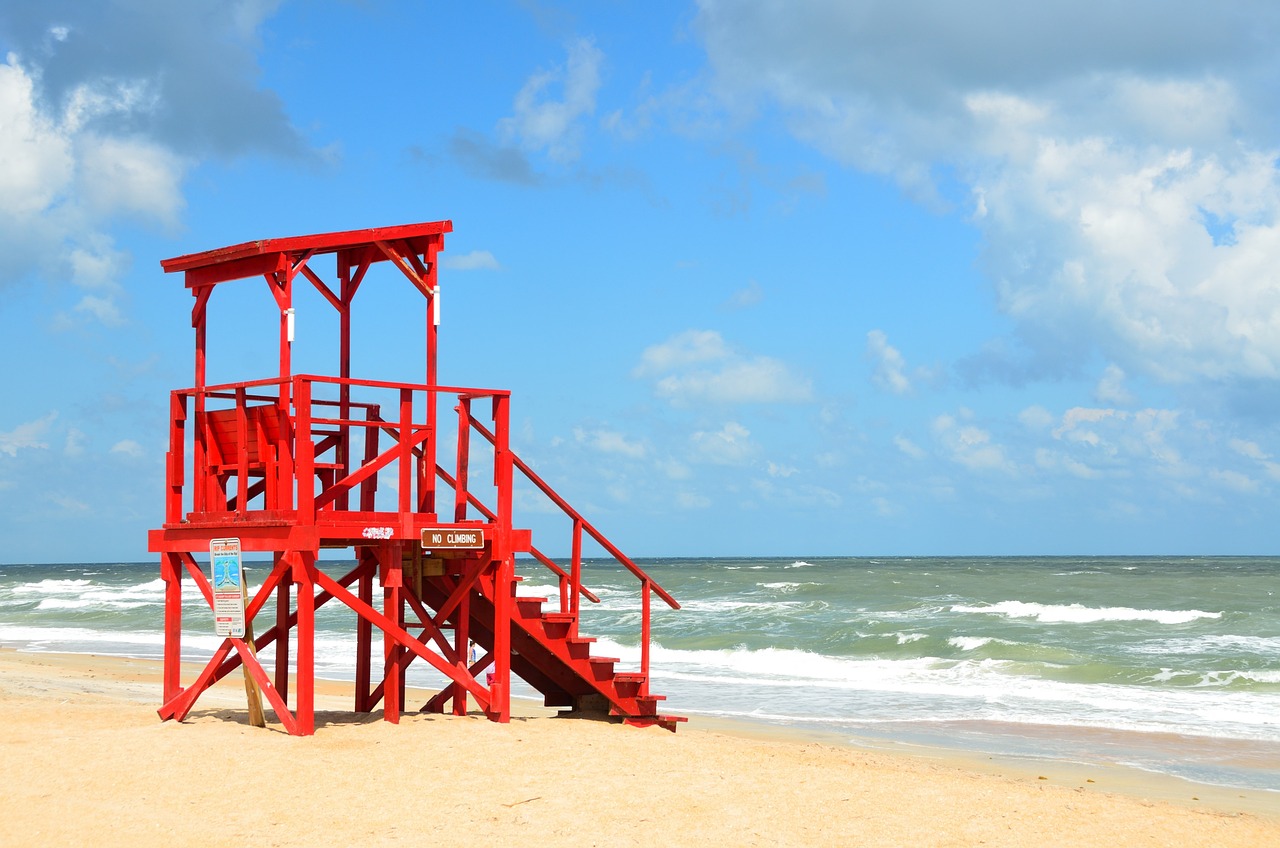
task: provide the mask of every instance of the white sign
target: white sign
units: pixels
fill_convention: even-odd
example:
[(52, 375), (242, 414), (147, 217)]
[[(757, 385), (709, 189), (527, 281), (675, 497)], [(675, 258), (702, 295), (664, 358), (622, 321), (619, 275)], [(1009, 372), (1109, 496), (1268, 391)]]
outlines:
[(243, 638), (245, 634), (245, 609), (242, 585), (244, 577), (242, 565), (240, 540), (236, 538), (211, 540), (210, 551), (212, 576), (211, 580), (215, 621), (215, 636)]

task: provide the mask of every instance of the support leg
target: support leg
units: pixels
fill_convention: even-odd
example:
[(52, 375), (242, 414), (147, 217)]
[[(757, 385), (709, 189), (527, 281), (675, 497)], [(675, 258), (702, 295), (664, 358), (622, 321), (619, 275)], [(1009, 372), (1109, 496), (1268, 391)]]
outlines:
[[(400, 544), (392, 543), (380, 549), (381, 580), (384, 594), (384, 616), (399, 627), (403, 627), (404, 614), (402, 556)], [(403, 660), (404, 650), (394, 639), (384, 634), (384, 672), (383, 689), (384, 719), (391, 723), (398, 723), (403, 705)]]
[[(357, 644), (355, 694), (355, 711), (359, 713), (368, 713), (373, 707), (370, 695), (372, 644), (372, 623), (362, 616), (358, 616), (356, 626)], [(371, 606), (373, 601), (373, 579), (375, 562), (369, 548), (359, 548), (360, 564), (366, 568), (360, 575), (357, 592), (360, 600)]]
[(510, 721), (510, 655), (511, 617), (514, 600), (514, 562), (508, 555), (496, 564), (494, 603), (494, 632), (493, 643), (494, 665), (494, 679), (491, 688), (491, 700), (488, 716), (493, 721), (505, 723)]
[(314, 731), (314, 634), (315, 598), (314, 589), (315, 554), (309, 551), (293, 553), (293, 580), (297, 587), (297, 677), (296, 714), (298, 735), (312, 735)]
[(165, 584), (165, 631), (163, 677), (163, 702), (167, 703), (181, 693), (181, 670), (182, 564), (178, 554), (164, 553), (161, 562), (161, 574)]
[[(281, 579), (276, 590), (276, 633), (275, 656), (275, 687), (283, 699), (288, 699), (289, 687), (290, 619), (292, 579)], [(278, 551), (274, 556), (274, 568), (281, 568), (282, 554)]]

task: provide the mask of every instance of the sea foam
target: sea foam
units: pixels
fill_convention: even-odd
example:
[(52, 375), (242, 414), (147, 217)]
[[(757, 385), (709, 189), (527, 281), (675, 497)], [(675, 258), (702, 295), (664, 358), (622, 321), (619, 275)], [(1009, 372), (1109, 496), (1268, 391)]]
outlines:
[(1201, 619), (1219, 619), (1223, 613), (1197, 610), (1151, 610), (1122, 607), (1091, 608), (1080, 604), (1060, 605), (1050, 605), (1017, 601), (1005, 601), (984, 606), (956, 605), (951, 607), (952, 612), (962, 613), (1000, 615), (1010, 618), (1032, 618), (1045, 623), (1085, 623), (1131, 621), (1150, 621), (1165, 624), (1182, 624)]

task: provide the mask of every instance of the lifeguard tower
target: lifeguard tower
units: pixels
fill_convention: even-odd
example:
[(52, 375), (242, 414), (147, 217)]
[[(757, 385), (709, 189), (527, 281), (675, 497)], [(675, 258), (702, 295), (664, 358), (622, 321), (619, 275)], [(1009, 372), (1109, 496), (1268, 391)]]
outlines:
[[(492, 721), (509, 722), (512, 673), (543, 694), (546, 705), (607, 712), (631, 724), (674, 727), (682, 718), (657, 713), (662, 697), (648, 689), (651, 597), (678, 609), (677, 602), (512, 452), (509, 391), (437, 385), (438, 261), (451, 221), (256, 241), (161, 261), (165, 272), (182, 273), (194, 299), (195, 387), (171, 392), (164, 526), (149, 533), (149, 550), (160, 554), (166, 598), (162, 719), (184, 719), (208, 687), (243, 665), (290, 734), (314, 733), (316, 609), (333, 601), (355, 611), (354, 712), (372, 712), (381, 703), (385, 719), (396, 723), (405, 707), (405, 668), (420, 659), (448, 681), (421, 709), (465, 715), (470, 698)], [(236, 538), (242, 551), (270, 553), (271, 571), (244, 609), (250, 626), (274, 595), (275, 621), (255, 638), (227, 637), (194, 680), (184, 685), (180, 656), (184, 581), (191, 581), (213, 609), (214, 591), (195, 554), (208, 555), (213, 540)], [(351, 372), (351, 307), (368, 271), (386, 262), (425, 300), (425, 381), (419, 384), (357, 379)], [(245, 382), (206, 384), (207, 306), (220, 284), (264, 279), (279, 310), (279, 373)], [(639, 668), (619, 671), (615, 658), (592, 656), (592, 638), (579, 633), (580, 599), (599, 600), (584, 583), (582, 553), (585, 534), (636, 577), (642, 608)], [(339, 375), (293, 374), (294, 294), (311, 286), (338, 314)], [(560, 564), (533, 544), (532, 533), (513, 524), (513, 487), (518, 473), (567, 518), (569, 560)], [(558, 580), (558, 599), (519, 596), (518, 568), (548, 568)], [(324, 549), (352, 549), (355, 558), (336, 573), (319, 556)], [(442, 434), (452, 455), (439, 462)], [(484, 654), (472, 661), (468, 648), (474, 642)]]

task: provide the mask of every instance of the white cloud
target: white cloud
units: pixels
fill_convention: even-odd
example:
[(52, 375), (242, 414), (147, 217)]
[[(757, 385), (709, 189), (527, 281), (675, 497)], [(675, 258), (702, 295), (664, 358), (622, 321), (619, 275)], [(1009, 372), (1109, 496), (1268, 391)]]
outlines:
[(792, 466), (777, 463), (770, 461), (766, 465), (766, 470), (770, 477), (775, 477), (788, 478), (793, 476), (798, 473), (798, 469)]
[(640, 364), (633, 370), (633, 376), (652, 376), (690, 365), (729, 359), (733, 354), (718, 332), (707, 330), (687, 330), (659, 344), (648, 347), (643, 351)]
[[(514, 115), (499, 122), (499, 131), (509, 141), (531, 151), (545, 150), (552, 160), (562, 163), (572, 162), (578, 158), (582, 132), (581, 120), (594, 113), (596, 93), (600, 84), (600, 67), (605, 56), (589, 39), (578, 39), (569, 45), (566, 63), (552, 70), (537, 72), (528, 79), (515, 98)], [(560, 99), (555, 99), (552, 93), (558, 83)]]
[(68, 429), (63, 453), (69, 457), (78, 457), (83, 455), (86, 438), (85, 434), (77, 428), (72, 427)]
[(740, 424), (731, 421), (727, 423), (717, 432), (698, 431), (692, 434), (691, 441), (695, 457), (698, 461), (731, 466), (744, 465), (754, 457), (758, 449), (750, 438), (750, 432)]
[(144, 455), (144, 451), (141, 445), (136, 441), (129, 439), (125, 439), (118, 442), (111, 447), (110, 453), (125, 456), (131, 458), (140, 458)]
[(1095, 398), (1099, 403), (1106, 404), (1127, 405), (1133, 402), (1134, 398), (1124, 385), (1125, 375), (1124, 371), (1116, 365), (1112, 364), (1107, 366), (1095, 389)]
[(903, 436), (899, 435), (894, 437), (893, 441), (895, 445), (901, 452), (910, 457), (917, 460), (924, 459), (927, 455), (925, 451), (909, 439)]
[(465, 271), (478, 270), (501, 270), (501, 266), (491, 252), (483, 250), (476, 250), (465, 254), (455, 255), (445, 255), (442, 260), (443, 267), (453, 270)]
[(0, 67), (0, 281), (23, 281), (36, 273), (55, 281), (71, 280), (90, 292), (55, 317), (55, 325), (72, 325), (77, 314), (112, 325), (124, 323), (119, 282), (129, 259), (113, 249), (107, 231), (122, 218), (175, 230), (185, 205), (181, 184), (190, 167), (207, 154), (231, 156), (254, 150), (306, 157), (308, 148), (286, 117), (278, 96), (260, 86), (255, 28), (280, 5), (278, 0), (240, 0), (232, 4), (201, 0), (176, 5), (158, 0), (143, 0), (128, 4), (20, 4), (4, 13), (10, 52)]
[(729, 363), (717, 371), (699, 371), (665, 377), (657, 381), (656, 388), (659, 395), (678, 402), (691, 403), (706, 401), (722, 403), (770, 403), (803, 402), (812, 399), (811, 385), (808, 380), (796, 375), (782, 362), (761, 356), (749, 360)]
[(646, 446), (642, 443), (627, 440), (625, 436), (617, 432), (599, 429), (589, 431), (582, 428), (574, 428), (574, 435), (577, 442), (588, 446), (599, 452), (620, 455), (636, 459), (642, 458), (646, 453)]
[(704, 509), (712, 506), (712, 501), (708, 498), (700, 494), (688, 492), (678, 492), (676, 495), (676, 505), (684, 509)]
[(761, 302), (764, 297), (763, 287), (755, 280), (751, 280), (747, 286), (733, 293), (723, 306), (730, 310), (739, 310), (748, 308)]
[(15, 457), (20, 450), (33, 449), (47, 449), (48, 445), (44, 438), (52, 423), (57, 417), (58, 412), (54, 411), (39, 419), (17, 425), (14, 429), (7, 432), (0, 432), (0, 453), (6, 454), (11, 457)]
[(809, 380), (793, 372), (785, 363), (767, 356), (745, 356), (731, 349), (717, 331), (689, 330), (644, 350), (640, 362), (633, 370), (633, 376), (656, 378), (654, 386), (658, 395), (678, 404), (711, 403), (766, 403), (804, 402), (812, 399), (812, 388)]
[[(1269, 80), (1280, 70), (1273, 44), (1280, 29), (1280, 9), (1262, 0), (1244, 0), (1223, 9), (1140, 0), (1131, 4), (986, 2), (980, 10), (944, 2), (908, 5), (886, 1), (799, 0), (788, 4), (700, 0), (695, 28), (706, 47), (722, 105), (741, 116), (781, 112), (794, 136), (851, 167), (891, 175), (917, 196), (942, 207), (934, 176), (943, 172), (967, 187), (1001, 310), (1014, 319), (1031, 363), (1019, 370), (988, 368), (988, 373), (1033, 376), (1066, 373), (1089, 356), (1100, 354), (1125, 372), (1171, 383), (1280, 380), (1280, 185)], [(905, 390), (907, 373), (887, 359), (880, 380), (892, 392)], [(1120, 405), (1121, 386), (1103, 381), (1098, 402)], [(763, 99), (778, 109), (757, 109)]]
[(1047, 429), (1056, 422), (1055, 417), (1044, 407), (1037, 405), (1033, 405), (1021, 411), (1018, 416), (1018, 420), (1029, 429), (1038, 430)]
[(1211, 470), (1210, 477), (1227, 488), (1243, 494), (1253, 494), (1259, 491), (1260, 485), (1257, 481), (1240, 472), (1232, 470)]
[(948, 414), (935, 418), (933, 429), (940, 442), (948, 451), (952, 460), (972, 470), (979, 471), (999, 471), (1011, 474), (1016, 472), (1016, 466), (1007, 456), (1004, 448), (994, 443), (989, 432), (970, 424), (961, 423)]
[(867, 356), (874, 363), (875, 367), (872, 379), (880, 387), (895, 394), (905, 394), (911, 391), (912, 386), (905, 373), (906, 364), (900, 352), (888, 343), (886, 334), (878, 329), (867, 332)]

